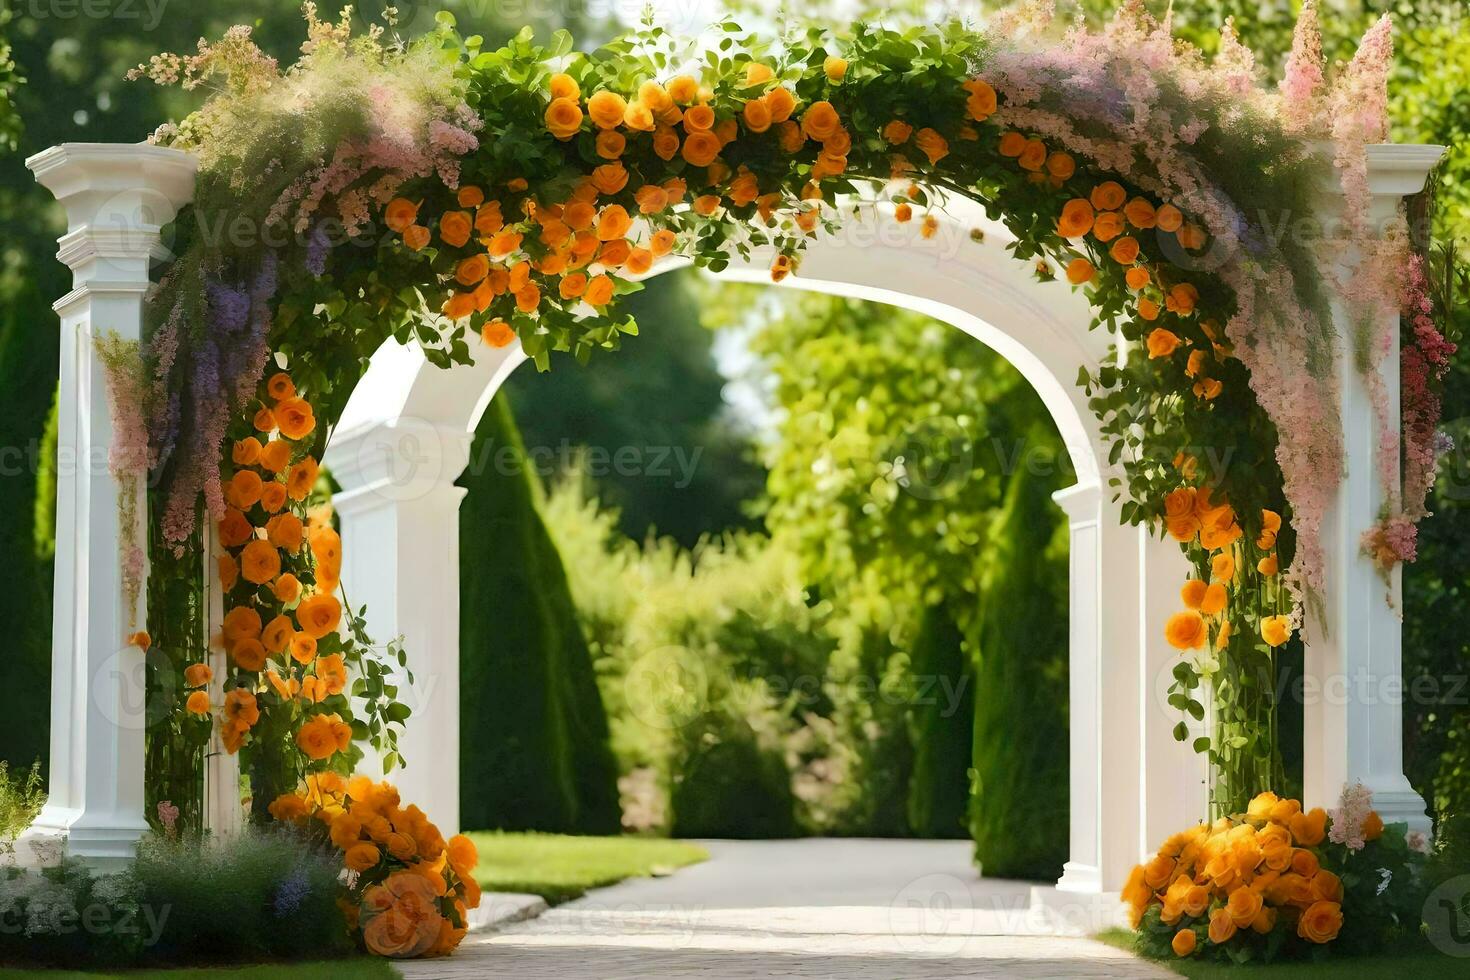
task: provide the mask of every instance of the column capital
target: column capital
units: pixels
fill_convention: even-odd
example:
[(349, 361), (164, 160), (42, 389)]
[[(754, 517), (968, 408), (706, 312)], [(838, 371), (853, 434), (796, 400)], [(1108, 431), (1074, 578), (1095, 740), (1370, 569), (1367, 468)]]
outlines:
[[(1368, 179), (1369, 190), (1376, 198), (1385, 196), (1399, 198), (1416, 194), (1423, 190), (1429, 174), (1447, 152), (1446, 146), (1428, 144), (1372, 144), (1367, 147)], [(1343, 191), (1337, 171), (1332, 169), (1322, 177), (1321, 188), (1327, 194), (1341, 196)], [(1333, 160), (1334, 148), (1330, 141), (1319, 141), (1314, 144), (1317, 154), (1329, 161)]]
[(69, 232), (60, 239), (59, 260), (72, 269), (79, 288), (91, 282), (147, 281), (149, 262), (171, 257), (161, 240), (162, 230), (194, 195), (197, 159), (179, 150), (138, 144), (68, 143), (56, 145), (27, 159), (26, 164), (41, 184), (51, 191), (66, 212)]

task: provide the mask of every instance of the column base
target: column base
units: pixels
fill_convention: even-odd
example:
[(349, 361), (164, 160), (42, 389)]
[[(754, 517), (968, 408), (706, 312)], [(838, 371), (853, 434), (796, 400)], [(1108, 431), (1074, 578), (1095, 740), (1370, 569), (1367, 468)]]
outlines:
[(1056, 886), (1033, 886), (1030, 893), (1031, 913), (1033, 919), (1043, 922), (1047, 930), (1059, 935), (1089, 936), (1111, 928), (1128, 926), (1127, 910), (1118, 893), (1065, 890), (1060, 883)]
[(41, 867), (55, 865), (63, 856), (79, 860), (95, 870), (107, 872), (121, 870), (131, 865), (136, 855), (138, 841), (150, 830), (141, 816), (135, 820), (115, 819), (105, 821), (89, 820), (85, 812), (74, 809), (44, 807), (34, 824), (21, 834), (15, 843), (14, 861), (21, 867)]
[(1428, 835), (1432, 832), (1432, 822), (1429, 818), (1425, 801), (1412, 787), (1404, 776), (1396, 780), (1390, 780), (1388, 785), (1368, 785), (1373, 794), (1373, 807), (1385, 824), (1406, 823), (1410, 832), (1416, 831)]
[(1058, 881), (1054, 890), (1062, 892), (1081, 894), (1098, 894), (1102, 892), (1101, 871), (1097, 866), (1068, 861), (1064, 864), (1062, 877)]

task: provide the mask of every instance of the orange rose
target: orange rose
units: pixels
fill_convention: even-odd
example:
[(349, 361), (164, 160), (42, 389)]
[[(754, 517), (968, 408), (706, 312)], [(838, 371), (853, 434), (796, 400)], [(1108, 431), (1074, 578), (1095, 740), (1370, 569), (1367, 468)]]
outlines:
[(669, 229), (661, 229), (655, 232), (650, 241), (650, 250), (654, 256), (661, 256), (672, 251), (677, 243), (676, 233)]
[(1142, 198), (1133, 198), (1123, 207), (1123, 213), (1128, 222), (1138, 229), (1148, 229), (1154, 227), (1156, 222), (1155, 210), (1149, 202)]
[(296, 610), (296, 616), (302, 630), (315, 639), (319, 639), (336, 630), (340, 624), (341, 614), (341, 606), (337, 599), (330, 595), (317, 594), (305, 599)]
[(407, 230), (416, 220), (418, 205), (402, 197), (398, 197), (390, 201), (384, 210), (384, 219), (389, 229), (396, 233), (401, 234)]
[(1097, 213), (1093, 227), (1093, 234), (1100, 241), (1106, 243), (1119, 236), (1123, 230), (1123, 219), (1117, 212), (1105, 211)]
[(313, 457), (308, 456), (291, 467), (286, 484), (288, 494), (291, 499), (298, 501), (304, 500), (310, 493), (316, 482), (318, 475), (318, 463)]
[(694, 166), (707, 166), (715, 161), (722, 147), (719, 137), (707, 130), (697, 130), (688, 134), (681, 148), (681, 154), (685, 161)]
[(625, 237), (632, 225), (632, 220), (623, 206), (614, 204), (604, 208), (599, 216), (597, 226), (597, 239), (604, 242)]
[(299, 581), (293, 574), (286, 573), (279, 576), (273, 584), (272, 589), (274, 595), (281, 602), (288, 605), (296, 601), (301, 591), (301, 585)]
[(1129, 235), (1115, 239), (1109, 253), (1113, 259), (1121, 264), (1127, 265), (1132, 264), (1139, 256), (1139, 244), (1137, 240)]
[(1078, 198), (1069, 201), (1064, 205), (1057, 226), (1058, 234), (1064, 238), (1079, 238), (1092, 229), (1094, 221), (1094, 212), (1090, 203), (1084, 199)]
[(1025, 144), (1018, 158), (1018, 163), (1023, 169), (1034, 172), (1039, 172), (1042, 168), (1048, 155), (1047, 149), (1044, 143), (1036, 139), (1029, 139)]
[(261, 634), (261, 641), (267, 652), (273, 655), (284, 652), (287, 647), (294, 632), (289, 615), (281, 614), (272, 619), (265, 627)]
[(781, 86), (777, 86), (767, 93), (764, 98), (773, 123), (781, 123), (788, 120), (796, 108), (796, 100), (791, 91)]
[(456, 268), (455, 277), (458, 282), (467, 287), (476, 285), (488, 275), (490, 267), (489, 259), (487, 255), (480, 253), (459, 262)]
[(714, 215), (721, 208), (721, 198), (717, 195), (710, 194), (708, 195), (702, 195), (696, 198), (693, 203), (693, 207), (696, 213), (706, 217)]
[(1126, 193), (1120, 184), (1113, 181), (1108, 181), (1098, 185), (1091, 191), (1090, 200), (1095, 209), (1102, 211), (1113, 211), (1122, 207), (1126, 199)]
[(1165, 328), (1160, 327), (1153, 330), (1148, 336), (1146, 341), (1150, 359), (1171, 356), (1177, 349), (1180, 343), (1180, 337)]
[(1049, 175), (1059, 181), (1067, 180), (1075, 173), (1076, 167), (1075, 159), (1069, 154), (1062, 151), (1055, 151), (1048, 155), (1046, 162), (1046, 169)]
[(260, 503), (265, 512), (274, 514), (282, 509), (287, 498), (285, 485), (273, 480), (263, 485)]
[(428, 245), (431, 239), (431, 232), (426, 226), (414, 224), (403, 232), (403, 241), (406, 247), (414, 251), (419, 251)]
[(515, 331), (504, 320), (495, 319), (486, 323), (481, 330), (481, 340), (493, 348), (504, 348), (514, 341), (516, 337)]
[(247, 581), (257, 585), (265, 584), (275, 578), (280, 572), (280, 555), (276, 548), (268, 541), (256, 539), (246, 545), (240, 556), (241, 575)]
[(588, 113), (596, 126), (603, 129), (613, 129), (622, 124), (628, 105), (622, 96), (605, 89), (594, 94), (587, 102)]
[(317, 639), (307, 633), (298, 631), (292, 634), (289, 644), (289, 649), (291, 657), (298, 662), (304, 664), (309, 664), (317, 655)]
[(627, 128), (637, 131), (651, 132), (657, 127), (651, 108), (639, 101), (635, 101), (628, 104), (624, 114), (624, 124)]
[(917, 146), (928, 158), (931, 165), (935, 164), (949, 153), (949, 146), (947, 140), (934, 129), (926, 127), (918, 131), (915, 140)]
[(1341, 904), (1331, 901), (1317, 901), (1305, 910), (1298, 921), (1298, 935), (1312, 943), (1323, 944), (1333, 941), (1337, 937), (1342, 925)]
[(348, 848), (345, 853), (344, 860), (346, 867), (353, 871), (362, 872), (370, 869), (377, 865), (381, 859), (379, 848), (369, 843), (359, 843)]
[(1179, 209), (1170, 204), (1164, 204), (1155, 211), (1155, 225), (1161, 230), (1167, 232), (1175, 232), (1183, 225), (1183, 217)]
[(262, 643), (257, 639), (242, 639), (233, 645), (229, 652), (232, 660), (242, 669), (249, 672), (258, 672), (265, 666), (266, 654)]
[(597, 134), (595, 145), (596, 151), (599, 157), (609, 160), (615, 160), (622, 156), (626, 148), (626, 138), (618, 130), (602, 130)]
[(1012, 158), (1018, 158), (1026, 148), (1027, 141), (1024, 135), (1015, 131), (1008, 131), (1002, 135), (997, 149), (1001, 156)]
[(1071, 284), (1078, 285), (1084, 284), (1094, 279), (1095, 269), (1091, 262), (1085, 258), (1078, 257), (1071, 260), (1066, 267), (1066, 277)]
[(577, 100), (580, 96), (580, 89), (577, 82), (569, 75), (565, 73), (554, 73), (549, 80), (550, 94), (553, 100), (565, 98)]
[(346, 751), (351, 742), (351, 727), (335, 714), (318, 714), (309, 719), (296, 734), (296, 744), (310, 758), (317, 761), (326, 759), (340, 751)]
[(492, 236), (487, 244), (488, 251), (491, 256), (497, 258), (504, 258), (521, 247), (523, 240), (523, 235), (519, 231), (503, 230)]
[(1198, 610), (1203, 602), (1207, 589), (1207, 585), (1203, 580), (1190, 578), (1181, 589), (1181, 599), (1188, 608)]
[(653, 257), (652, 252), (643, 248), (636, 248), (631, 250), (624, 267), (629, 274), (640, 275), (647, 272), (651, 268)]
[(533, 284), (527, 284), (515, 292), (516, 307), (520, 312), (528, 314), (535, 312), (539, 308), (541, 296), (539, 288)]
[(277, 405), (274, 411), (278, 426), (283, 436), (291, 440), (300, 440), (313, 431), (315, 427), (315, 422), (312, 406), (300, 397), (293, 397), (284, 400)]
[(255, 437), (248, 437), (235, 443), (232, 449), (232, 461), (239, 466), (248, 466), (253, 464), (258, 460), (262, 447), (260, 442)]
[(251, 470), (240, 470), (234, 474), (225, 489), (225, 498), (229, 505), (243, 511), (247, 510), (259, 501), (264, 486), (259, 475)]
[(232, 609), (225, 615), (222, 625), (222, 635), (226, 644), (232, 644), (239, 641), (259, 636), (262, 628), (261, 618), (256, 610), (247, 606), (240, 606)]
[(1222, 945), (1230, 940), (1238, 930), (1235, 921), (1226, 907), (1218, 907), (1210, 914), (1208, 933), (1211, 942), (1217, 945)]
[(824, 100), (813, 103), (802, 115), (801, 120), (802, 129), (806, 136), (823, 142), (835, 134), (840, 125), (840, 118), (831, 103)]
[(1201, 613), (1207, 616), (1217, 616), (1224, 611), (1228, 601), (1228, 594), (1225, 586), (1220, 583), (1212, 583), (1205, 589), (1199, 609)]
[(476, 210), (474, 222), (475, 231), (482, 236), (490, 236), (499, 231), (503, 226), (503, 218), (499, 201), (493, 201), (480, 207)]
[(1292, 632), (1289, 617), (1282, 615), (1262, 617), (1260, 628), (1261, 636), (1270, 646), (1275, 647), (1283, 645), (1290, 639)]
[(575, 98), (558, 98), (551, 101), (546, 110), (544, 120), (547, 130), (560, 140), (569, 140), (580, 131), (583, 118), (583, 112)]
[(1171, 942), (1171, 947), (1176, 956), (1183, 958), (1192, 955), (1196, 949), (1197, 941), (1196, 933), (1191, 929), (1182, 929), (1176, 932)]
[(744, 106), (742, 112), (742, 117), (745, 127), (750, 131), (756, 133), (764, 133), (772, 126), (773, 120), (769, 104), (764, 97), (748, 101)]
[(1324, 840), (1327, 814), (1320, 806), (1305, 813), (1297, 813), (1290, 818), (1288, 825), (1294, 839), (1299, 846), (1310, 847), (1319, 844)]
[(1136, 266), (1128, 269), (1125, 275), (1125, 280), (1130, 289), (1137, 291), (1143, 289), (1151, 280), (1151, 276), (1147, 269)]
[(1196, 610), (1187, 610), (1172, 615), (1166, 624), (1165, 637), (1169, 644), (1180, 650), (1196, 649), (1204, 645), (1207, 638), (1207, 631), (1202, 616)]
[(698, 98), (699, 90), (699, 82), (690, 75), (680, 75), (668, 82), (667, 91), (672, 101), (681, 105), (687, 105), (693, 102)]
[(623, 166), (619, 161), (601, 165), (593, 169), (591, 176), (594, 185), (602, 194), (611, 195), (621, 191), (628, 183), (628, 174)]
[(908, 141), (913, 132), (913, 126), (901, 120), (895, 119), (887, 123), (882, 130), (882, 137), (889, 143), (893, 145), (900, 145)]
[(614, 284), (611, 278), (605, 275), (599, 275), (590, 280), (583, 298), (590, 305), (596, 307), (604, 306), (612, 300), (614, 291)]
[(446, 212), (440, 219), (439, 224), (440, 237), (446, 244), (456, 248), (461, 247), (467, 243), (473, 230), (473, 221), (468, 211), (458, 210)]
[(187, 697), (185, 707), (188, 712), (198, 715), (207, 715), (210, 711), (209, 695), (203, 691), (194, 691)]
[(184, 674), (186, 687), (196, 688), (205, 686), (212, 680), (213, 674), (212, 668), (208, 664), (196, 663), (186, 667)]
[(604, 244), (598, 254), (597, 261), (610, 268), (621, 266), (626, 260), (631, 251), (631, 244), (625, 239), (615, 239)]

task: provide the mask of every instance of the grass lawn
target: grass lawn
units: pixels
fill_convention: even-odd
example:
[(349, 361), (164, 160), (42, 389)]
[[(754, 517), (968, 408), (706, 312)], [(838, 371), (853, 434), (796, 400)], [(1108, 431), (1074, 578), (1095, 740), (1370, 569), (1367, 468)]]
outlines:
[[(1161, 961), (1162, 965), (1191, 980), (1340, 980), (1364, 978), (1411, 977), (1415, 980), (1462, 980), (1470, 975), (1470, 961), (1444, 955), (1426, 944), (1417, 944), (1398, 953), (1369, 956), (1342, 957), (1319, 963), (1284, 963), (1237, 966), (1194, 959)], [(1123, 929), (1111, 929), (1094, 936), (1100, 941), (1131, 952), (1134, 948), (1133, 933)]]
[(0, 968), (0, 980), (69, 980), (73, 978), (89, 980), (208, 980), (322, 980), (345, 978), (352, 980), (396, 980), (397, 974), (386, 960), (366, 958), (326, 962), (264, 965), (249, 967), (231, 967), (212, 969), (145, 970), (102, 973), (8, 969)]
[(479, 852), (478, 880), (484, 890), (537, 894), (553, 905), (580, 897), (590, 889), (610, 885), (631, 877), (659, 876), (707, 859), (709, 854), (698, 846), (677, 841), (631, 837), (589, 837), (526, 833), (470, 832)]

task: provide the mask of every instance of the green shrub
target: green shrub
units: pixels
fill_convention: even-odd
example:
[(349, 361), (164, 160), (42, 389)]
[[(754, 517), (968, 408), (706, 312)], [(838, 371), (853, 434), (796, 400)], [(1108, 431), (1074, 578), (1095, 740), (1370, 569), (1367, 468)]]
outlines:
[(460, 509), (461, 563), (461, 823), (473, 828), (600, 834), (619, 830), (617, 770), (609, 744), (609, 731), (590, 652), (568, 586), (561, 558), (536, 507), (536, 490), (508, 402), (503, 394), (492, 402), (472, 442), (472, 466), (460, 482), (469, 492)]
[(124, 873), (98, 875), (71, 859), (41, 871), (10, 869), (0, 874), (0, 962), (78, 969), (319, 959), (354, 955), (356, 947), (337, 899), (342, 893), (338, 855), (312, 847), (288, 827), (267, 831), (250, 831), (221, 840), (144, 838), (133, 866)]
[(290, 828), (249, 831), (218, 840), (187, 838), (174, 841), (152, 835), (144, 840), (132, 871), (141, 907), (155, 910), (162, 930), (157, 942), (147, 949), (147, 958), (152, 962), (193, 963), (312, 959), (351, 955), (356, 950), (340, 906), (340, 856), (309, 846)]
[(914, 765), (908, 795), (908, 821), (911, 832), (919, 837), (962, 838), (968, 835), (965, 824), (969, 802), (974, 716), (974, 679), (961, 631), (946, 606), (936, 605), (925, 610), (914, 645), (912, 674), (917, 683), (910, 711), (910, 725), (914, 746)]
[(0, 853), (5, 853), (13, 849), (13, 842), (35, 820), (46, 800), (39, 760), (27, 771), (12, 774), (6, 761), (0, 759)]
[[(791, 779), (777, 731), (759, 730), (753, 722), (762, 719), (750, 707), (769, 698), (755, 683), (752, 690), (731, 690), (681, 729), (679, 758), (675, 761), (671, 795), (672, 829), (674, 837), (756, 839), (798, 837), (799, 828)], [(773, 712), (764, 720), (775, 721)]]
[(973, 765), (974, 769), (970, 826), (977, 862), (986, 876), (1056, 880), (1068, 850), (1067, 658), (1068, 652), (1065, 531), (1059, 511), (1046, 494), (1051, 482), (1037, 475), (1041, 469), (1022, 465), (1011, 477), (1003, 510), (996, 515), (981, 581), (981, 606), (978, 624)]

